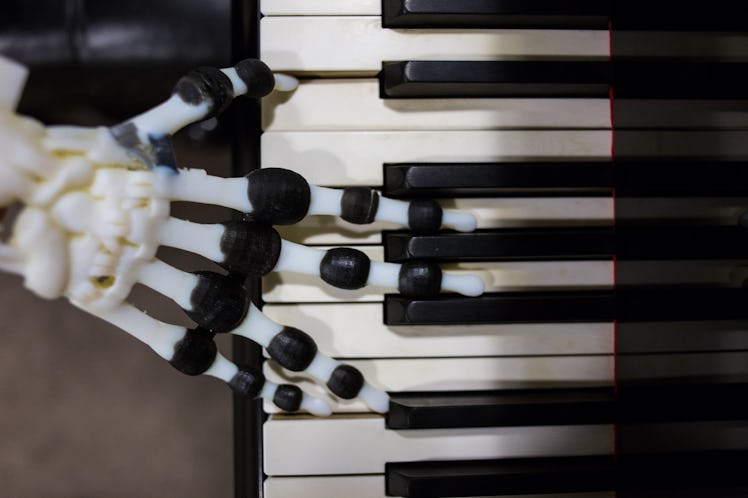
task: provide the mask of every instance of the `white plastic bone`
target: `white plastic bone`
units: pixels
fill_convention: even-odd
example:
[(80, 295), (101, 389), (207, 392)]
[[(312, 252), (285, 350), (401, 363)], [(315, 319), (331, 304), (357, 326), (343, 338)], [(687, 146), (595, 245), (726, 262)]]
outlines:
[(28, 74), (28, 70), (24, 66), (4, 57), (0, 56), (0, 75), (2, 75), (3, 83), (0, 87), (0, 106), (8, 110), (14, 110), (20, 98)]

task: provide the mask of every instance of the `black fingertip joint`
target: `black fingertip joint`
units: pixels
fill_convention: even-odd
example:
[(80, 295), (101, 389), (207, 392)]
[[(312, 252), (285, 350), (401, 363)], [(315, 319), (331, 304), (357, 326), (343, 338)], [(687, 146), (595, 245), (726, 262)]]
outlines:
[(401, 294), (410, 297), (432, 297), (438, 295), (441, 289), (442, 277), (442, 273), (441, 269), (437, 264), (428, 262), (407, 262), (403, 264), (399, 273), (398, 285), (398, 289)]
[(248, 370), (240, 370), (227, 382), (233, 391), (249, 399), (253, 399), (259, 395), (263, 386), (265, 383), (265, 378), (262, 372), (258, 370), (246, 371)]
[(432, 233), (438, 231), (442, 223), (443, 211), (441, 207), (436, 201), (427, 199), (419, 199), (410, 202), (408, 210), (408, 223), (411, 230), (417, 233)]
[(342, 247), (328, 250), (320, 263), (320, 276), (324, 281), (333, 286), (344, 289), (352, 290), (361, 288), (365, 286), (369, 275), (371, 263), (368, 257), (362, 252), (355, 249)]
[(225, 230), (220, 242), (220, 247), (225, 259), (220, 264), (232, 274), (259, 277), (266, 275), (276, 266), (281, 250), (281, 238), (277, 231), (269, 225), (248, 220), (234, 220), (224, 224)]
[(244, 319), (247, 313), (249, 305), (249, 296), (241, 277), (231, 275), (226, 276), (211, 272), (196, 272), (199, 278), (197, 284), (193, 290), (190, 298), (191, 310), (185, 310), (189, 317), (202, 327), (215, 333), (221, 333), (228, 332), (236, 328)]
[(261, 61), (256, 59), (246, 59), (241, 61), (234, 67), (239, 77), (247, 85), (247, 91), (246, 95), (251, 98), (260, 98), (272, 92), (275, 85), (275, 79), (273, 74), (269, 67)]
[(341, 201), (341, 218), (349, 222), (356, 224), (368, 224), (374, 221), (379, 205), (379, 193), (368, 187), (349, 187), (344, 189)]
[(173, 356), (168, 362), (176, 369), (185, 374), (192, 376), (200, 375), (209, 369), (214, 363), (217, 353), (217, 348), (214, 339), (214, 334), (207, 330), (200, 328), (186, 330), (185, 334), (181, 340), (175, 344)]
[(292, 171), (278, 168), (263, 168), (252, 171), (248, 176), (248, 197), (252, 206), (252, 217), (257, 221), (273, 225), (286, 225), (296, 223), (305, 217), (309, 208), (311, 196), (309, 184), (302, 176)]
[(293, 412), (298, 411), (301, 405), (303, 394), (300, 388), (296, 386), (288, 384), (283, 384), (278, 386), (274, 394), (273, 403), (282, 410), (289, 412)]
[(280, 332), (273, 337), (267, 347), (268, 354), (283, 367), (292, 371), (303, 371), (310, 365), (317, 353), (317, 346), (313, 339), (307, 334), (293, 327), (284, 327)]
[(229, 104), (233, 97), (233, 86), (229, 77), (218, 69), (211, 67), (200, 67), (189, 72), (178, 81), (173, 91), (185, 102), (192, 105), (198, 105), (206, 102), (210, 102), (210, 109), (204, 118), (212, 117), (222, 112)]
[(332, 373), (327, 383), (327, 387), (337, 396), (344, 399), (354, 399), (359, 393), (364, 384), (363, 375), (354, 367), (347, 365), (339, 365)]

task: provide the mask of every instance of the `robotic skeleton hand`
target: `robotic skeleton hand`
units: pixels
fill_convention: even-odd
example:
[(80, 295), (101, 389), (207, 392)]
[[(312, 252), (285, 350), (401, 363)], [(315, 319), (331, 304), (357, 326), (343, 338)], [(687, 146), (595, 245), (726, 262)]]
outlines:
[[(303, 371), (323, 383), (335, 395), (348, 400), (359, 396), (374, 411), (387, 411), (388, 395), (370, 386), (356, 369), (320, 354), (312, 338), (302, 331), (273, 322), (249, 302), (243, 279), (277, 270), (315, 274), (333, 286), (353, 290), (368, 285), (384, 285), (409, 295), (428, 296), (447, 290), (475, 296), (483, 293), (483, 282), (478, 277), (443, 274), (437, 265), (412, 263), (402, 265), (372, 262), (362, 252), (344, 247), (321, 251), (282, 240), (271, 225), (296, 223), (308, 215), (336, 215), (356, 224), (381, 220), (392, 221), (421, 232), (446, 227), (469, 232), (476, 227), (471, 214), (443, 211), (434, 201), (401, 202), (383, 198), (369, 188), (328, 189), (314, 186), (292, 171), (272, 168), (257, 170), (244, 178), (216, 178), (201, 170), (177, 169), (169, 137), (185, 125), (220, 113), (234, 97), (243, 94), (258, 98), (272, 91), (293, 91), (295, 79), (273, 74), (261, 61), (247, 60), (227, 69), (200, 68), (180, 79), (171, 97), (160, 105), (113, 128), (48, 127), (13, 112), (25, 80), (25, 68), (0, 57), (0, 208), (16, 201), (23, 205), (7, 245), (0, 244), (0, 269), (22, 275), (27, 288), (48, 300), (65, 295), (74, 305), (117, 326), (140, 339), (179, 370), (190, 375), (206, 374), (222, 379), (242, 395), (271, 399), (281, 410), (329, 414), (330, 406), (290, 384), (276, 385), (264, 379), (262, 372), (242, 370), (218, 353), (214, 341), (215, 333), (232, 333), (251, 339), (265, 348), (272, 360), (291, 371)], [(152, 288), (177, 302), (199, 327), (189, 330), (155, 320), (125, 301), (136, 282)], [(187, 201), (225, 206), (250, 214), (246, 218), (222, 224), (197, 224), (169, 217), (171, 201)], [(181, 248), (205, 256), (227, 269), (228, 276), (210, 272), (186, 273), (155, 258), (159, 245)]]

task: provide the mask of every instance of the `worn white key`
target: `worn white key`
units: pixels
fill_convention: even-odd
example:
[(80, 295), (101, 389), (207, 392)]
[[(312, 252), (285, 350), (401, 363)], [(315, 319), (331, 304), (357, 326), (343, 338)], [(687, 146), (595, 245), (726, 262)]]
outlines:
[(296, 73), (354, 72), (373, 75), (380, 71), (383, 60), (487, 60), (523, 57), (561, 58), (566, 57), (607, 59), (609, 55), (609, 35), (605, 30), (537, 30), (521, 29), (445, 30), (395, 30), (382, 28), (380, 16), (347, 16), (291, 17), (278, 16), (262, 18), (260, 25), (261, 43), (261, 57), (274, 71)]
[[(614, 360), (612, 355), (567, 355), (560, 356), (481, 357), (465, 358), (431, 358), (346, 360), (347, 363), (359, 369), (367, 380), (376, 388), (388, 391), (456, 391), (534, 388), (604, 386), (612, 385), (614, 376)], [(341, 400), (333, 397), (321, 387), (300, 374), (288, 371), (266, 362), (263, 370), (268, 379), (282, 383), (291, 380), (296, 383), (304, 390), (327, 401), (335, 412), (366, 412), (370, 410), (360, 400)], [(273, 404), (265, 403), (265, 410), (271, 413), (278, 411)]]
[(450, 326), (388, 326), (383, 323), (381, 303), (330, 303), (326, 304), (267, 304), (262, 311), (269, 317), (284, 324), (303, 330), (315, 338), (320, 350), (335, 358), (445, 357), (589, 354), (613, 354), (614, 327), (612, 323), (493, 324), (489, 325), (468, 325), (457, 328)]
[(326, 418), (272, 417), (264, 425), (264, 472), (270, 476), (383, 473), (386, 461), (412, 461), (440, 459), (482, 459), (545, 456), (609, 454), (613, 452), (613, 427), (608, 425), (572, 426), (505, 427), (442, 430), (391, 431), (385, 429), (383, 418), (370, 416), (348, 418), (338, 417)]
[(544, 131), (540, 130), (520, 131), (399, 131), (359, 132), (266, 132), (261, 136), (262, 167), (284, 167), (298, 172), (312, 183), (325, 186), (339, 186), (360, 185), (381, 186), (383, 182), (382, 165), (386, 163), (413, 162), (488, 162), (534, 160), (563, 160), (568, 157), (577, 160), (605, 160), (611, 157), (611, 130)]
[(383, 474), (375, 475), (327, 476), (279, 477), (268, 477), (264, 482), (264, 498), (286, 498), (293, 497), (316, 498), (386, 498), (385, 489), (385, 478)]
[[(279, 477), (270, 477), (264, 481), (264, 498), (286, 498), (290, 497), (319, 498), (388, 498), (385, 493), (385, 474), (370, 475), (323, 476)], [(553, 493), (552, 498), (615, 498), (615, 492), (583, 492), (581, 493)], [(549, 498), (549, 494), (523, 494), (521, 495), (504, 495), (504, 498)]]
[(293, 15), (302, 15), (306, 16), (315, 15), (380, 15), (381, 11), (381, 0), (262, 0), (260, 4), (261, 11), (264, 16)]
[(264, 98), (262, 103), (263, 129), (269, 131), (313, 131), (336, 130), (346, 131), (439, 130), (471, 130), (552, 128), (563, 129), (608, 129), (611, 123), (609, 99), (557, 98), (487, 98), (465, 99), (454, 98), (434, 99), (381, 99), (379, 95), (379, 81), (375, 79), (304, 79), (290, 97), (285, 93), (275, 92)]
[[(547, 262), (543, 261), (517, 262), (471, 262), (447, 264), (442, 265), (443, 270), (457, 274), (474, 274), (483, 279), (487, 292), (542, 289), (570, 289), (583, 288), (588, 289), (613, 287), (613, 261), (569, 261)], [(267, 303), (289, 302), (382, 301), (384, 293), (393, 292), (392, 289), (371, 286), (356, 290), (339, 289), (326, 284), (317, 276), (292, 273), (272, 273), (263, 278), (263, 298)], [(355, 249), (362, 250), (372, 261), (384, 261), (382, 246), (360, 246)]]

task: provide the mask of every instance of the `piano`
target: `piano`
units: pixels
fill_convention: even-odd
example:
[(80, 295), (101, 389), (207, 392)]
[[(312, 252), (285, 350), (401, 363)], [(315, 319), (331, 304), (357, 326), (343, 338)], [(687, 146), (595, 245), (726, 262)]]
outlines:
[[(334, 219), (313, 219), (281, 230), (285, 239), (325, 247), (351, 244), (379, 261), (432, 260), (459, 271), (478, 272), (487, 283), (488, 293), (480, 298), (408, 299), (373, 289), (342, 293), (309, 278), (284, 275), (257, 281), (255, 297), (270, 317), (308, 331), (326, 353), (356, 365), (372, 383), (392, 393), (389, 414), (371, 415), (361, 403), (335, 400), (335, 415), (325, 418), (283, 414), (259, 402), (235, 401), (236, 492), (241, 497), (528, 496), (740, 496), (748, 483), (737, 467), (746, 450), (746, 411), (738, 401), (746, 392), (748, 330), (743, 283), (748, 238), (741, 220), (746, 209), (746, 85), (748, 45), (737, 10), (721, 1), (707, 12), (692, 12), (676, 2), (503, 1), (377, 0), (339, 1), (264, 0), (249, 8), (256, 37), (243, 55), (258, 56), (274, 69), (301, 77), (301, 87), (291, 96), (265, 98), (249, 126), (257, 139), (243, 167), (284, 166), (324, 186), (370, 185), (395, 198), (437, 197), (446, 206), (474, 210), (480, 221), (475, 234), (416, 235), (388, 226), (357, 227)], [(234, 359), (262, 363), (262, 352), (236, 340)], [(264, 366), (269, 378), (299, 380), (293, 373)]]
[[(281, 230), (284, 238), (321, 247), (351, 245), (381, 261), (432, 260), (454, 270), (479, 273), (489, 286), (485, 297), (411, 300), (376, 289), (338, 292), (316, 279), (285, 276), (251, 282), (254, 300), (272, 318), (311, 333), (323, 352), (359, 367), (370, 382), (391, 392), (391, 410), (385, 417), (369, 413), (361, 403), (335, 401), (335, 414), (327, 418), (282, 414), (259, 401), (234, 398), (235, 497), (239, 498), (432, 496), (746, 496), (748, 476), (742, 469), (748, 447), (743, 399), (748, 391), (748, 294), (744, 287), (748, 244), (747, 36), (738, 3), (716, 0), (700, 10), (676, 1), (506, 0), (196, 0), (180, 3), (181, 15), (206, 29), (169, 22), (175, 14), (169, 1), (149, 2), (149, 8), (113, 15), (102, 5), (88, 13), (93, 21), (160, 19), (127, 57), (90, 50), (67, 55), (85, 67), (97, 66), (90, 79), (132, 77), (133, 60), (146, 69), (140, 87), (151, 87), (155, 104), (185, 69), (200, 64), (222, 66), (246, 57), (260, 57), (274, 69), (300, 76), (303, 85), (285, 100), (273, 95), (260, 103), (239, 99), (222, 120), (187, 132), (232, 131), (233, 175), (268, 166), (287, 167), (324, 186), (370, 185), (395, 198), (436, 197), (445, 206), (473, 210), (480, 219), (477, 233), (420, 236), (385, 225), (361, 227), (323, 217)], [(245, 340), (233, 338), (233, 358), (237, 363), (263, 365), (263, 351)], [(35, 84), (82, 76), (52, 68), (57, 79), (39, 78)], [(151, 44), (170, 48), (156, 54), (134, 49)], [(298, 378), (265, 366), (269, 378)], [(58, 52), (35, 50), (35, 57), (60, 56)], [(146, 96), (134, 91), (125, 100), (130, 103)], [(30, 99), (46, 93), (29, 86)]]

